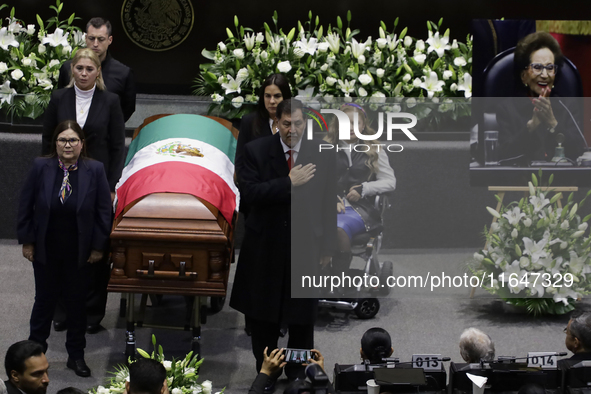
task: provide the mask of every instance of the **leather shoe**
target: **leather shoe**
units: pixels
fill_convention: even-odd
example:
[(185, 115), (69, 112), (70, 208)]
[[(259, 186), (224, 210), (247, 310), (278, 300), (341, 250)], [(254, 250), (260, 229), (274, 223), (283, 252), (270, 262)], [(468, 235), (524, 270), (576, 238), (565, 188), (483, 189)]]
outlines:
[(69, 358), (68, 357), (67, 363), (67, 367), (75, 371), (76, 375), (83, 377), (88, 377), (92, 374), (89, 368), (86, 364), (84, 360), (85, 359), (73, 360)]
[(86, 332), (89, 334), (94, 334), (98, 333), (101, 329), (101, 328), (100, 324), (88, 324), (86, 328)]
[(63, 322), (57, 321), (53, 321), (53, 327), (56, 332), (65, 331), (67, 328), (66, 322), (64, 320)]

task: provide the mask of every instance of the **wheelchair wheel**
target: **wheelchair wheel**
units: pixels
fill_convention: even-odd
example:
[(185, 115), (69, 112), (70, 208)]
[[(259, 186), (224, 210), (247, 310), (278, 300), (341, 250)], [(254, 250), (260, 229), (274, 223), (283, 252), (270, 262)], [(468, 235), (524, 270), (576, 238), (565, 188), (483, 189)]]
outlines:
[(380, 304), (378, 299), (374, 298), (367, 298), (358, 300), (358, 305), (355, 307), (354, 312), (358, 318), (363, 319), (369, 319), (374, 317), (378, 312), (380, 308)]
[(382, 286), (384, 287), (380, 287), (379, 292), (380, 295), (388, 295), (390, 292), (390, 288), (391, 287), (387, 286), (387, 278), (393, 275), (393, 262), (389, 261), (384, 261), (380, 273), (379, 272), (380, 286), (384, 285)]

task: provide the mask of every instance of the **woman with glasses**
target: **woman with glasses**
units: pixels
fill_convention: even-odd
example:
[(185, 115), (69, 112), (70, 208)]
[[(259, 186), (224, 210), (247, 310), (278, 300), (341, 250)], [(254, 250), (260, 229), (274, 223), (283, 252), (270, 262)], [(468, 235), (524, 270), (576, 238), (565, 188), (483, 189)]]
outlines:
[[(106, 172), (112, 201), (115, 196), (115, 188), (123, 169), (125, 149), (125, 125), (118, 94), (107, 91), (102, 77), (100, 60), (93, 50), (86, 48), (77, 51), (71, 63), (71, 81), (67, 87), (54, 92), (45, 112), (42, 147), (42, 155), (48, 155), (52, 149), (51, 140), (53, 131), (60, 122), (73, 118), (82, 128), (86, 136), (85, 145), (89, 157), (103, 163)], [(107, 298), (107, 288), (110, 272), (110, 268), (106, 261), (93, 266), (93, 279), (88, 292), (88, 333), (97, 333), (100, 329), (100, 322), (105, 314)], [(65, 330), (66, 318), (62, 301), (57, 308), (54, 324), (55, 331)]]
[[(560, 72), (560, 67), (563, 62), (563, 57), (559, 44), (548, 32), (536, 32), (525, 37), (517, 44), (514, 54), (514, 61), (516, 88), (515, 98), (501, 100), (497, 113), (497, 120), (499, 124), (499, 151), (502, 160), (514, 159), (528, 165), (533, 161), (549, 161), (563, 153), (566, 158), (574, 161), (583, 153), (585, 144), (581, 130), (578, 106), (573, 103), (572, 99), (557, 97), (553, 91), (555, 79)], [(558, 145), (565, 149), (558, 149)]]
[(37, 158), (24, 183), (20, 197), (17, 231), (19, 243), (23, 244), (23, 256), (33, 263), (35, 278), (35, 300), (30, 319), (30, 339), (42, 344), (46, 350), (54, 312), (59, 296), (63, 294), (68, 318), (66, 344), (68, 355), (67, 367), (74, 370), (77, 375), (84, 377), (90, 376), (90, 370), (84, 360), (86, 321), (85, 303), (91, 265), (101, 260), (108, 244), (111, 221), (111, 203), (108, 183), (102, 163), (86, 158), (86, 141), (82, 130), (75, 120), (66, 120), (58, 125), (52, 134), (49, 156)]

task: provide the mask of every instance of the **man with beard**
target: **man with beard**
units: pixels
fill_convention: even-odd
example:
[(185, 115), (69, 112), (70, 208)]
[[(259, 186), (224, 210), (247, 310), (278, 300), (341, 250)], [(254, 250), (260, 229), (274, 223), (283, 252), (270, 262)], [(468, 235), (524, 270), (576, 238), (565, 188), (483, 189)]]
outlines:
[(49, 382), (48, 373), (49, 365), (42, 345), (30, 340), (24, 340), (11, 345), (8, 350), (5, 357), (5, 368), (8, 378), (5, 382), (8, 394), (46, 394), (47, 389)]

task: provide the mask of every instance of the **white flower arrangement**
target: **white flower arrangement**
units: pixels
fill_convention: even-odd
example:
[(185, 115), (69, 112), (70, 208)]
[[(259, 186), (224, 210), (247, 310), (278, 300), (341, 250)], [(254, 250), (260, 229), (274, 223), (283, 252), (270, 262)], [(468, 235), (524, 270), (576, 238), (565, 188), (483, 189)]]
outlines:
[[(235, 32), (226, 27), (227, 40), (219, 43), (214, 51), (203, 50), (202, 54), (213, 62), (200, 65), (200, 72), (195, 81), (195, 94), (215, 98), (210, 111), (214, 110), (229, 118), (238, 118), (255, 108), (251, 105), (235, 106), (237, 96), (257, 97), (260, 84), (270, 74), (280, 72), (288, 76), (294, 97), (299, 90), (313, 89), (312, 97), (322, 98), (343, 97), (359, 98), (366, 97), (412, 97), (418, 99), (438, 97), (471, 97), (472, 40), (469, 35), (464, 43), (455, 40), (450, 45), (449, 28), (443, 34), (439, 30), (443, 20), (438, 23), (428, 22), (428, 38), (424, 40), (408, 36), (406, 28), (396, 35), (397, 18), (391, 33), (383, 22), (378, 29), (378, 38), (374, 41), (371, 36), (364, 40), (358, 38), (360, 31), (350, 29), (351, 11), (347, 15), (347, 27), (343, 27), (343, 21), (338, 16), (336, 25), (326, 28), (320, 24), (319, 17), (314, 18), (310, 10), (306, 23), (300, 22), (287, 33), (278, 28), (278, 16), (276, 11), (273, 16), (274, 32), (266, 22), (262, 33), (240, 25), (238, 17), (234, 17)], [(469, 106), (451, 105), (445, 116), (455, 119), (471, 115)], [(248, 77), (240, 79), (238, 85), (229, 90), (219, 79), (221, 76), (238, 81), (237, 73), (244, 68), (249, 71)], [(444, 116), (438, 111), (416, 112), (418, 118)], [(401, 109), (407, 111), (411, 109), (401, 101)], [(225, 98), (220, 103), (219, 96)]]
[[(162, 363), (166, 369), (168, 390), (172, 394), (212, 394), (212, 382), (208, 380), (198, 383), (199, 378), (198, 371), (204, 359), (198, 360), (197, 355), (193, 356), (193, 352), (188, 353), (184, 359), (178, 360), (166, 360), (163, 353), (163, 349), (161, 345), (156, 348), (156, 337), (152, 334), (152, 342), (154, 349), (158, 348), (158, 352), (153, 352), (149, 354), (140, 348), (136, 349), (141, 357), (154, 359)], [(125, 391), (125, 384), (129, 379), (129, 368), (125, 365), (119, 365), (115, 367), (115, 372), (109, 372), (113, 376), (107, 380), (106, 386), (101, 385), (95, 388), (89, 390), (88, 394), (123, 394)], [(224, 389), (214, 394), (221, 394), (226, 390)]]
[[(15, 7), (12, 8), (7, 19), (9, 24), (0, 28), (0, 108), (7, 114), (18, 117), (36, 118), (43, 113), (50, 99), (51, 93), (57, 86), (60, 67), (77, 49), (85, 44), (84, 34), (73, 23), (78, 18), (73, 14), (65, 21), (60, 21), (59, 16), (64, 4), (57, 0), (55, 6), (49, 6), (57, 14), (45, 22), (37, 15), (37, 25), (31, 24), (26, 25), (23, 21), (15, 18)], [(5, 4), (1, 4), (0, 11), (9, 7)]]
[[(591, 237), (585, 235), (591, 214), (582, 219), (577, 213), (591, 192), (578, 204), (573, 202), (573, 194), (570, 195), (565, 206), (560, 209), (557, 202), (561, 194), (556, 194), (551, 198), (546, 198), (551, 191), (543, 192), (539, 190), (536, 176), (532, 174), (532, 182), (529, 182), (529, 197), (502, 207), (498, 213), (494, 208), (486, 207), (490, 214), (498, 220), (491, 227), (490, 232), (485, 228), (487, 248), (474, 254), (474, 265), (471, 269), (474, 275), (482, 278), (486, 290), (499, 296), (508, 303), (526, 307), (528, 312), (536, 315), (543, 314), (563, 314), (573, 310), (577, 300), (591, 293)], [(552, 175), (548, 183), (552, 183)]]

